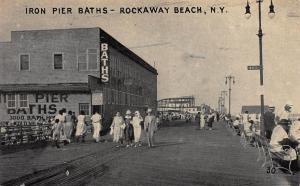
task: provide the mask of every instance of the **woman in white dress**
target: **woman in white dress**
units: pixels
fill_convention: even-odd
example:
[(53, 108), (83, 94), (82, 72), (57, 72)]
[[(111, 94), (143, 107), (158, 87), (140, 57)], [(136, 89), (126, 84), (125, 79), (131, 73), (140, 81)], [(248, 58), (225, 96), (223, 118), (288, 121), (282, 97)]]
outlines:
[(203, 111), (201, 111), (200, 120), (200, 130), (202, 130), (205, 126), (205, 112)]
[(86, 131), (85, 118), (85, 113), (86, 112), (82, 111), (81, 111), (79, 116), (78, 114), (77, 120), (78, 122), (77, 123), (75, 137), (76, 135), (76, 141), (79, 142), (79, 138), (81, 137), (82, 138), (82, 142), (85, 142), (84, 138), (85, 136)]
[(94, 131), (93, 134), (93, 138), (94, 138), (96, 143), (98, 143), (100, 140), (101, 123), (101, 120), (102, 118), (98, 111), (95, 111), (94, 115), (91, 118), (91, 119), (93, 126)]
[(138, 110), (137, 112), (136, 110), (135, 115), (132, 119), (132, 122), (131, 122), (133, 126), (134, 130), (134, 135), (135, 147), (137, 147), (137, 145), (141, 146), (140, 142), (141, 132), (141, 123), (143, 120), (143, 119), (140, 114)]
[[(123, 118), (120, 114), (120, 112), (117, 112), (115, 118), (114, 116), (112, 124), (110, 128), (111, 128), (111, 133), (113, 136), (113, 142), (120, 143), (122, 144), (123, 142), (123, 138), (124, 130), (125, 126)], [(116, 146), (119, 147), (119, 145)]]
[(65, 139), (64, 131), (64, 127), (65, 119), (64, 112), (63, 110), (59, 110), (59, 113), (55, 116), (54, 121), (57, 120), (59, 120), (59, 124), (57, 124), (63, 127), (60, 127), (60, 132), (59, 130), (60, 134), (59, 137), (60, 137), (59, 141), (64, 141)]
[(69, 111), (65, 118), (64, 132), (66, 137), (66, 139), (70, 144), (71, 140), (71, 137), (74, 125), (72, 115), (72, 111)]

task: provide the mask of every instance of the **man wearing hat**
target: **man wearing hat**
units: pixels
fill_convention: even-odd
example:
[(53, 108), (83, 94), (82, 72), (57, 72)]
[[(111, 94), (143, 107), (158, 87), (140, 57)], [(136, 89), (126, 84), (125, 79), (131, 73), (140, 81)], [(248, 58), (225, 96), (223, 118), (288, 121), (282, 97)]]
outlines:
[(125, 121), (125, 127), (124, 131), (125, 135), (125, 140), (127, 143), (126, 147), (134, 146), (133, 145), (134, 135), (134, 131), (133, 127), (131, 123), (132, 123), (132, 119), (131, 112), (130, 110), (127, 110), (126, 113), (124, 121)]
[(284, 111), (279, 115), (281, 123), (282, 122), (288, 122), (289, 124), (291, 123), (290, 116), (292, 112), (292, 108), (293, 106), (289, 101), (284, 107)]
[(152, 112), (152, 109), (149, 108), (147, 111), (147, 116), (145, 117), (144, 126), (144, 130), (145, 130), (148, 143), (148, 145), (150, 148), (154, 146), (154, 133), (157, 129), (156, 123), (156, 119)]
[[(285, 161), (292, 161), (291, 167), (293, 168), (291, 169), (298, 169), (297, 162), (297, 154), (294, 148), (295, 144), (296, 145), (293, 141), (289, 139), (289, 137), (287, 133), (289, 127), (288, 126), (289, 123), (284, 120), (280, 120), (278, 123), (278, 124), (273, 130), (270, 142), (271, 149), (269, 151), (279, 153), (283, 155)], [(284, 147), (287, 145), (288, 145), (292, 148), (285, 149)], [(283, 161), (282, 163), (286, 164), (288, 163)]]
[(274, 127), (275, 127), (275, 115), (274, 113), (275, 107), (269, 107), (269, 110), (265, 113), (263, 118), (264, 120), (264, 129), (263, 127), (265, 136), (267, 139), (271, 139), (272, 132)]

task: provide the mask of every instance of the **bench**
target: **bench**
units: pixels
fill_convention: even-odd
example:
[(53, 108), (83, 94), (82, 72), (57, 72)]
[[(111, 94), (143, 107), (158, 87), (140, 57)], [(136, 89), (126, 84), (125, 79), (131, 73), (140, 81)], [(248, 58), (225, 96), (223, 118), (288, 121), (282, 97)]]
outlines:
[[(259, 151), (259, 159), (257, 160), (260, 160), (261, 154), (264, 158), (264, 162), (261, 167), (265, 167), (266, 165), (266, 169), (267, 173), (275, 174), (278, 169), (282, 169), (287, 171), (292, 175), (296, 174), (291, 170), (291, 166), (293, 159), (291, 155), (287, 153), (288, 151), (292, 149), (292, 147), (288, 145), (284, 145), (282, 146), (283, 150), (280, 152), (272, 151), (273, 147), (269, 144), (269, 140), (259, 135), (255, 135), (255, 142), (257, 147)], [(288, 166), (287, 168), (282, 166), (278, 161), (279, 160), (287, 161), (288, 162)]]

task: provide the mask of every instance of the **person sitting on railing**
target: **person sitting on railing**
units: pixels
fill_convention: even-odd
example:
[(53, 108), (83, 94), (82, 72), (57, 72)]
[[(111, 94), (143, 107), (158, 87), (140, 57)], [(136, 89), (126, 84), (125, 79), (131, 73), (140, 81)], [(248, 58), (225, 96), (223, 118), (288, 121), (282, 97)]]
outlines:
[(285, 158), (282, 158), (286, 161), (281, 160), (280, 164), (287, 164), (286, 160), (287, 161), (292, 161), (292, 169), (298, 169), (297, 164), (297, 154), (294, 148), (295, 147), (295, 143), (290, 139), (287, 133), (288, 129), (288, 124), (290, 123), (286, 120), (284, 119), (279, 122), (278, 123), (278, 124), (273, 130), (270, 142), (271, 149), (269, 150), (274, 153), (278, 153), (282, 155)]
[(234, 122), (233, 121), (233, 126), (238, 136), (239, 134), (240, 136), (240, 118), (238, 117), (237, 116)]
[(255, 141), (254, 134), (255, 136), (255, 124), (253, 120), (250, 120), (246, 126), (246, 131), (245, 129), (246, 137), (247, 135), (249, 141), (251, 145), (253, 145)]
[(244, 127), (244, 131), (246, 136), (252, 136), (252, 131), (254, 123), (254, 121), (253, 120), (249, 120), (247, 121), (246, 121), (243, 123)]

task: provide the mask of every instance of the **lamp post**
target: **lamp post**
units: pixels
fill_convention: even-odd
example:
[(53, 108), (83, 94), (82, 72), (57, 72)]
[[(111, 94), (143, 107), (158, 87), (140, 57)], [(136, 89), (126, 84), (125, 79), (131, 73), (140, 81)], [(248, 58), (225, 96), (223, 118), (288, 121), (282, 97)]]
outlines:
[(231, 75), (227, 76), (224, 78), (226, 79), (225, 84), (227, 85), (228, 83), (229, 87), (229, 109), (228, 107), (229, 111), (228, 113), (230, 116), (231, 112), (231, 91), (232, 89), (231, 88), (232, 84), (235, 84), (235, 77)]
[(221, 90), (221, 111), (223, 114), (225, 110), (224, 106), (225, 108), (225, 96), (227, 96), (227, 91), (223, 90), (222, 92)]
[(221, 105), (222, 101), (222, 99), (221, 95), (218, 99), (218, 112), (222, 113), (221, 112), (221, 107), (222, 103)]
[[(249, 69), (249, 66), (248, 69), (251, 70), (260, 70), (260, 85), (262, 90), (264, 84), (263, 77), (263, 57), (262, 42), (263, 34), (262, 29), (261, 6), (261, 2), (262, 4), (263, 0), (256, 0), (256, 1), (258, 4), (258, 13), (259, 27), (257, 37), (258, 35), (259, 41), (259, 65), (257, 69)], [(262, 92), (260, 96), (261, 108), (261, 123), (260, 128), (261, 134), (263, 134), (262, 131), (263, 132), (262, 128), (264, 124), (264, 96)], [(275, 15), (274, 6), (272, 0), (270, 1), (269, 10), (269, 17), (272, 19)], [(251, 16), (250, 7), (248, 0), (247, 0), (247, 4), (245, 8), (246, 9), (245, 16), (248, 20)]]

